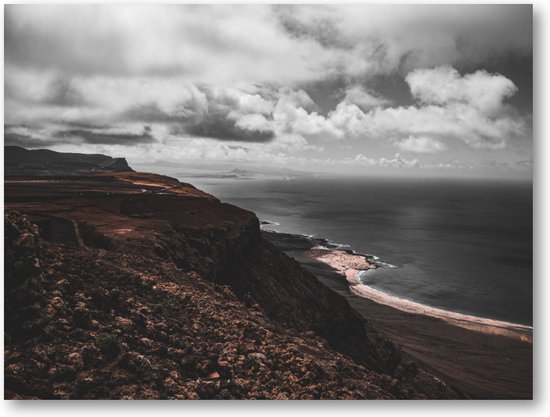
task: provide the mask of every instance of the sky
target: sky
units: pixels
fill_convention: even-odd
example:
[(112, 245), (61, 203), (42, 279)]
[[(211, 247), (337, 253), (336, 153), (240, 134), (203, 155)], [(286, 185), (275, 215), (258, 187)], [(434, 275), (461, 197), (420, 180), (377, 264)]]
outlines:
[(162, 161), (204, 163), (205, 170), (231, 162), (238, 166), (276, 166), (308, 171), (364, 175), (449, 176), (530, 178), (532, 174), (532, 107), (533, 97), (532, 42), (532, 9), (530, 5), (306, 5), (219, 5), (118, 5), (77, 6), (5, 5), (4, 86), (4, 137), (6, 145), (122, 156), (135, 163)]

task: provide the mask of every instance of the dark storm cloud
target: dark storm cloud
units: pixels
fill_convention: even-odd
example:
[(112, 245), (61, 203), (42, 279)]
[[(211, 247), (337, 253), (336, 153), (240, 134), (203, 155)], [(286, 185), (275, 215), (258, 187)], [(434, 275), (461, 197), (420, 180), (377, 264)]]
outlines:
[(143, 133), (138, 135), (126, 133), (104, 133), (81, 129), (56, 132), (56, 138), (80, 138), (85, 144), (104, 145), (112, 145), (133, 146), (139, 144), (144, 144), (157, 142), (151, 134), (151, 127), (145, 126)]
[(235, 121), (229, 118), (227, 114), (219, 113), (208, 113), (196, 119), (193, 118), (179, 119), (177, 123), (170, 124), (170, 134), (177, 136), (193, 136), (223, 141), (238, 141), (252, 143), (265, 143), (269, 142), (275, 138), (275, 132), (272, 130), (266, 130), (244, 129), (237, 126)]
[(74, 130), (94, 130), (92, 131), (101, 130), (105, 130), (110, 128), (111, 126), (104, 124), (88, 123), (90, 122), (75, 120), (71, 120), (73, 121), (63, 121), (63, 125), (66, 127), (69, 127)]
[(235, 122), (222, 115), (211, 114), (202, 120), (185, 128), (186, 132), (191, 135), (225, 141), (238, 141), (263, 143), (271, 141), (275, 137), (275, 133), (270, 130), (265, 131), (244, 129), (237, 127)]
[(175, 107), (174, 112), (168, 112), (160, 108), (158, 104), (152, 103), (136, 106), (123, 113), (122, 118), (131, 121), (166, 124), (170, 126), (171, 133), (175, 135), (195, 136), (223, 141), (237, 141), (263, 143), (271, 141), (275, 136), (275, 132), (270, 129), (248, 129), (237, 126), (238, 116), (232, 116), (240, 110), (238, 99), (227, 94), (216, 93), (207, 87), (203, 86), (196, 89), (205, 97), (206, 101), (202, 107), (193, 102), (183, 103)]
[(235, 97), (228, 94), (221, 94), (203, 86), (202, 90), (208, 101), (207, 112), (189, 119), (189, 123), (184, 126), (188, 134), (193, 135), (220, 140), (264, 143), (272, 140), (275, 136), (274, 130), (269, 129), (262, 130), (254, 129), (246, 129), (238, 126), (236, 117), (231, 115), (235, 112), (240, 110), (238, 101)]
[(55, 138), (40, 139), (29, 135), (16, 133), (6, 133), (4, 137), (4, 146), (17, 146), (25, 148), (39, 148), (48, 147), (65, 142)]
[(130, 121), (137, 121), (151, 123), (180, 123), (188, 121), (190, 114), (186, 112), (182, 114), (170, 114), (162, 110), (157, 103), (152, 102), (147, 104), (138, 105), (131, 108), (121, 114), (121, 118)]

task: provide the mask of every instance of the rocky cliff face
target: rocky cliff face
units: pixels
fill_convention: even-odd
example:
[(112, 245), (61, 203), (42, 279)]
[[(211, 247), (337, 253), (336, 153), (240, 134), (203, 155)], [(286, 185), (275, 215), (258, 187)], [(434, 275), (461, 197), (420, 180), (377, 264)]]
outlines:
[(327, 340), (332, 346), (374, 369), (393, 373), (400, 364), (400, 355), (392, 344), (380, 339), (373, 330), (368, 331), (365, 323), (349, 306), (346, 300), (318, 282), (314, 276), (306, 271), (295, 261), (276, 249), (261, 237), (258, 220), (253, 213), (216, 201), (184, 201), (178, 198), (168, 199), (155, 196), (141, 196), (124, 201), (121, 206), (121, 212), (134, 217), (149, 217), (166, 221), (174, 229), (169, 235), (173, 240), (166, 240), (166, 235), (156, 243), (156, 253), (169, 257), (175, 264), (188, 271), (196, 271), (202, 276), (218, 284), (229, 286), (247, 306), (258, 305), (269, 318), (286, 327), (292, 327), (300, 331), (313, 331)]
[(318, 282), (316, 278), (262, 238), (255, 214), (221, 202), (189, 185), (152, 174), (126, 173), (78, 179), (59, 177), (54, 181), (19, 180), (6, 183), (6, 296), (13, 297), (6, 305), (5, 395), (10, 398), (451, 398), (459, 394), (412, 363), (405, 363), (395, 345), (377, 333), (349, 305), (345, 299)]

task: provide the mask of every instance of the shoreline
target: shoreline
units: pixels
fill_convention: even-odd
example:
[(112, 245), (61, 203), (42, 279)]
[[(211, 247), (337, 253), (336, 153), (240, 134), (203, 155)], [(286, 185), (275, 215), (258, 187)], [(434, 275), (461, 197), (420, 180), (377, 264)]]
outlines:
[[(364, 255), (352, 254), (337, 250), (330, 250), (314, 248), (306, 252), (307, 257), (326, 264), (333, 268), (345, 278), (354, 294), (410, 314), (420, 314), (441, 319), (452, 325), (462, 327), (466, 329), (483, 333), (497, 335), (514, 338), (524, 342), (532, 343), (532, 327), (524, 325), (507, 322), (460, 313), (433, 307), (395, 296), (386, 293), (364, 284), (359, 281), (359, 273), (378, 268), (376, 265), (365, 260)], [(357, 265), (366, 264), (367, 268), (357, 268)]]
[[(349, 249), (349, 245), (337, 244), (323, 238), (316, 238), (311, 236), (285, 233), (263, 228), (263, 231), (273, 236), (286, 237), (287, 248), (282, 250), (299, 251), (304, 253), (306, 257), (329, 266), (345, 279), (351, 292), (355, 295), (409, 314), (422, 315), (439, 319), (451, 325), (463, 328), (472, 331), (490, 335), (499, 335), (532, 344), (533, 330), (532, 326), (492, 319), (430, 306), (383, 292), (360, 282), (360, 274), (369, 270), (387, 266), (383, 264), (379, 265), (376, 260), (377, 256), (361, 254)], [(261, 221), (262, 226), (275, 225), (279, 224), (271, 221)], [(288, 245), (290, 240), (294, 240), (294, 244)]]
[(469, 398), (476, 399), (533, 399), (533, 347), (530, 336), (528, 341), (499, 332), (491, 332), (491, 326), (460, 326), (436, 315), (424, 314), (411, 310), (406, 311), (358, 294), (354, 289), (367, 287), (354, 281), (352, 286), (345, 277), (345, 262), (341, 262), (343, 273), (326, 262), (322, 262), (308, 255), (308, 251), (318, 245), (323, 247), (325, 256), (330, 250), (327, 246), (334, 248), (345, 247), (331, 256), (342, 255), (362, 257), (363, 261), (376, 263), (379, 259), (375, 256), (357, 254), (347, 246), (335, 244), (322, 239), (307, 236), (265, 232), (264, 237), (297, 261), (323, 284), (333, 291), (345, 297), (353, 309), (364, 318), (367, 332), (373, 329), (386, 337), (398, 346), (405, 357), (409, 358), (425, 370), (455, 387)]

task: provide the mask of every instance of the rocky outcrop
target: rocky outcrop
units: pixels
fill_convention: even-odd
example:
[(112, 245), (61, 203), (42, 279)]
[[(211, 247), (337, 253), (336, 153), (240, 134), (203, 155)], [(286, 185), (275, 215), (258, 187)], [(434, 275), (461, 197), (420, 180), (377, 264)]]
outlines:
[(44, 323), (42, 313), (46, 300), (42, 293), (42, 270), (40, 248), (40, 240), (38, 234), (38, 227), (30, 222), (27, 218), (9, 212), (5, 214), (4, 235), (4, 260), (5, 264), (4, 277), (5, 330), (7, 338), (6, 343), (15, 342), (23, 342), (37, 336), (41, 333)]
[[(16, 302), (7, 305), (6, 318), (18, 324), (7, 328), (5, 355), (6, 397), (15, 398), (453, 398), (459, 394), (412, 363), (404, 361), (395, 345), (380, 335), (349, 306), (348, 302), (262, 238), (255, 214), (227, 204), (173, 179), (147, 174), (131, 173), (114, 175), (95, 181), (92, 176), (71, 193), (67, 193), (62, 180), (6, 184), (6, 261), (9, 271), (9, 293), (20, 294)], [(53, 218), (69, 220), (80, 243), (39, 239), (33, 220)], [(30, 304), (42, 307), (42, 320), (37, 321), (36, 315), (24, 313)], [(54, 229), (63, 223), (49, 222), (49, 236), (60, 236)]]

